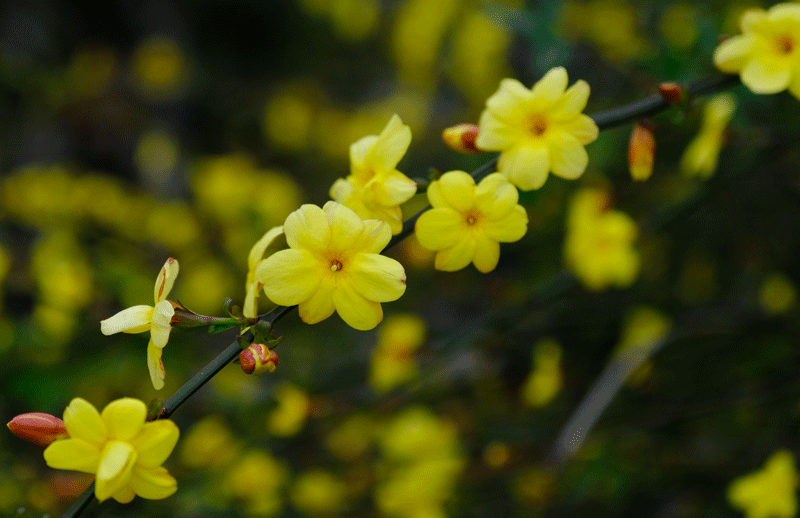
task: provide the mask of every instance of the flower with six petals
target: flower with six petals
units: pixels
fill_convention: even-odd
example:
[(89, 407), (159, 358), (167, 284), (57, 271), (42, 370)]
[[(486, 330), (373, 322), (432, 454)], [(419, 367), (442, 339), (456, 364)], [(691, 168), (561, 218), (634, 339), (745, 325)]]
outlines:
[(545, 182), (549, 172), (566, 179), (575, 179), (581, 176), (587, 167), (588, 159), (584, 146), (596, 140), (599, 131), (597, 126), (590, 117), (581, 113), (587, 102), (590, 91), (589, 85), (582, 79), (567, 89), (568, 77), (564, 67), (556, 67), (547, 72), (530, 90), (514, 79), (503, 79), (497, 92), (488, 99), (479, 121), (480, 130), (475, 143), (478, 148), (489, 151), (500, 151), (498, 171), (504, 174), (518, 188), (525, 191), (540, 188)]
[(283, 227), (289, 249), (279, 251), (260, 262), (256, 270), (255, 279), (262, 284), (266, 296), (275, 303), (288, 306), (298, 305), (301, 319), (308, 324), (317, 323), (331, 316), (336, 311), (347, 324), (359, 330), (373, 329), (383, 318), (381, 303), (397, 300), (405, 291), (405, 272), (400, 263), (379, 253), (389, 242), (392, 234), (387, 223), (377, 220), (362, 220), (355, 212), (341, 204), (330, 201), (322, 208), (307, 203), (287, 217)]
[(741, 16), (740, 23), (742, 34), (730, 38), (721, 43), (714, 52), (714, 61), (717, 67), (724, 72), (739, 73), (743, 84), (756, 94), (772, 94), (788, 89), (793, 96), (800, 99), (800, 5), (793, 3), (782, 3), (774, 6), (767, 11), (760, 9), (749, 9)]
[(70, 438), (55, 441), (44, 450), (44, 458), (48, 465), (53, 468), (96, 474), (95, 495), (100, 502), (112, 497), (120, 503), (129, 503), (136, 495), (148, 499), (163, 499), (173, 494), (177, 488), (177, 482), (161, 465), (171, 453), (178, 440), (179, 430), (171, 420), (159, 420), (145, 423), (147, 407), (140, 399), (124, 398), (110, 402), (100, 414), (93, 405), (81, 398), (74, 398), (64, 412), (64, 423)]
[(155, 284), (154, 293), (155, 307), (144, 305), (130, 307), (101, 322), (101, 331), (105, 336), (120, 332), (131, 333), (140, 333), (150, 330), (151, 336), (147, 351), (148, 366), (152, 383), (155, 389), (159, 390), (164, 386), (165, 370), (161, 360), (162, 350), (168, 340), (171, 329), (171, 321), (175, 311), (173, 304), (166, 299), (172, 288), (179, 271), (179, 265), (176, 259), (170, 258), (165, 262), (158, 276)]
[(416, 183), (397, 170), (396, 166), (405, 153), (411, 141), (411, 132), (408, 126), (403, 124), (400, 118), (394, 114), (380, 135), (363, 137), (351, 145), (350, 150), (351, 174), (345, 179), (338, 179), (329, 190), (331, 198), (355, 211), (357, 215), (363, 219), (378, 219), (388, 223), (392, 234), (398, 234), (402, 229), (402, 215), (400, 204), (406, 202), (416, 193), (417, 187)]
[(464, 171), (452, 171), (446, 173), (438, 180), (431, 183), (427, 191), (428, 198), (433, 208), (422, 214), (416, 224), (416, 235), (421, 245), (428, 250), (437, 251), (435, 262), (436, 269), (446, 271), (460, 270), (472, 262), (479, 271), (484, 273), (494, 270), (499, 260), (500, 249), (499, 242), (513, 242), (521, 239), (527, 229), (528, 218), (525, 209), (518, 203), (518, 191), (501, 173), (494, 173), (486, 177), (476, 186), (473, 178)]

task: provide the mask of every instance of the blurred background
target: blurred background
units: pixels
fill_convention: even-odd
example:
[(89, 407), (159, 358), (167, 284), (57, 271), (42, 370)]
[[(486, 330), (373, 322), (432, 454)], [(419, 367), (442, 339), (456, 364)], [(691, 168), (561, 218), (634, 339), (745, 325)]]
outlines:
[[(551, 176), (540, 191), (520, 193), (530, 219), (528, 235), (503, 249), (498, 269), (484, 276), (471, 266), (457, 273), (434, 272), (431, 255), (409, 238), (389, 253), (406, 266), (408, 290), (398, 302), (384, 304), (385, 322), (373, 332), (355, 332), (336, 316), (310, 327), (292, 313), (278, 324), (280, 365), (276, 372), (254, 378), (232, 363), (174, 414), (183, 436), (165, 466), (178, 479), (179, 491), (167, 500), (93, 506), (85, 516), (207, 517), (362, 516), (433, 518), (448, 516), (741, 516), (725, 499), (730, 481), (761, 467), (778, 448), (800, 453), (800, 323), (796, 291), (800, 275), (799, 102), (788, 94), (758, 97), (738, 86), (709, 109), (701, 98), (653, 119), (656, 151), (653, 175), (646, 183), (632, 181), (627, 162), (631, 125), (603, 132), (587, 149), (591, 164), (582, 179), (570, 182)], [(653, 93), (661, 81), (691, 81), (714, 73), (711, 57), (721, 35), (738, 33), (738, 15), (756, 2), (385, 0), (153, 1), (83, 3), (51, 0), (7, 0), (0, 4), (0, 410), (6, 421), (23, 412), (41, 411), (60, 416), (72, 397), (83, 396), (99, 408), (118, 397), (166, 398), (228, 344), (236, 334), (173, 333), (165, 350), (166, 388), (156, 393), (146, 372), (146, 335), (101, 336), (99, 321), (130, 305), (151, 304), (154, 279), (168, 256), (182, 266), (171, 298), (200, 313), (221, 316), (224, 297), (243, 302), (249, 247), (302, 203), (324, 204), (332, 181), (348, 174), (348, 146), (365, 135), (378, 134), (394, 112), (412, 129), (412, 145), (398, 168), (410, 177), (426, 177), (430, 170), (472, 170), (491, 157), (460, 155), (441, 143), (441, 130), (461, 122), (474, 122), (502, 77), (515, 77), (529, 87), (553, 66), (566, 66), (571, 82), (584, 78), (592, 88), (587, 114), (618, 106)], [(48, 469), (38, 447), (0, 433), (0, 515), (28, 517), (55, 516), (66, 509), (91, 481), (85, 475)], [(598, 213), (624, 212), (639, 228), (625, 263), (610, 261), (610, 273), (588, 282), (584, 269), (563, 257), (578, 192), (599, 192)], [(562, 431), (589, 393), (577, 422), (595, 426), (574, 435)], [(602, 246), (595, 242), (580, 262), (597, 266)], [(427, 204), (420, 194), (402, 209), (409, 216)], [(634, 370), (628, 378), (603, 375), (608, 367)]]

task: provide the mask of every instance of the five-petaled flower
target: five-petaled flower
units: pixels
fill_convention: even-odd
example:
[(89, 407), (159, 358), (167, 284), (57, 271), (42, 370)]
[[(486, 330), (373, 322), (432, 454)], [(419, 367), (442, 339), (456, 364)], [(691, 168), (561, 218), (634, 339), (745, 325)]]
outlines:
[(124, 398), (110, 402), (100, 414), (93, 405), (81, 398), (74, 398), (64, 412), (64, 422), (70, 438), (55, 441), (44, 450), (44, 458), (48, 465), (53, 468), (96, 474), (95, 495), (100, 502), (112, 497), (120, 503), (129, 503), (136, 495), (148, 499), (163, 499), (173, 494), (177, 488), (177, 482), (161, 465), (171, 453), (178, 439), (179, 430), (171, 420), (159, 420), (146, 423), (146, 406), (140, 399)]
[(322, 208), (307, 203), (288, 216), (283, 227), (289, 249), (279, 251), (260, 262), (256, 270), (256, 280), (263, 285), (266, 296), (275, 303), (288, 306), (299, 305), (299, 315), (304, 322), (311, 324), (324, 320), (336, 311), (347, 324), (359, 330), (373, 329), (383, 318), (381, 303), (396, 300), (404, 293), (406, 276), (403, 267), (395, 260), (379, 254), (391, 239), (391, 231), (385, 222), (377, 220), (362, 220), (355, 212), (341, 204), (330, 201)]
[(549, 172), (566, 179), (576, 179), (582, 175), (588, 165), (588, 156), (583, 146), (596, 140), (599, 131), (597, 126), (590, 117), (581, 113), (587, 102), (590, 91), (589, 85), (581, 79), (567, 90), (568, 77), (564, 67), (556, 67), (547, 72), (530, 90), (514, 79), (503, 79), (497, 92), (489, 98), (479, 121), (480, 130), (475, 143), (478, 148), (489, 151), (501, 151), (497, 170), (506, 175), (513, 184), (525, 191), (540, 188), (545, 182)]
[(798, 476), (792, 454), (784, 449), (773, 454), (762, 469), (736, 479), (731, 484), (728, 489), (728, 500), (734, 507), (744, 510), (746, 518), (789, 518), (795, 516), (797, 511), (797, 501), (795, 493), (798, 483)]
[(156, 281), (154, 291), (155, 307), (144, 305), (130, 307), (101, 322), (101, 331), (105, 336), (120, 332), (131, 333), (140, 333), (150, 330), (151, 336), (147, 351), (148, 366), (152, 383), (155, 389), (160, 390), (164, 385), (165, 371), (161, 358), (163, 348), (167, 343), (171, 329), (171, 321), (175, 311), (173, 304), (166, 299), (172, 288), (179, 271), (179, 265), (176, 259), (169, 258), (161, 269)]
[(742, 34), (730, 38), (721, 43), (714, 53), (714, 62), (721, 71), (732, 73), (739, 73), (743, 84), (756, 94), (772, 94), (788, 89), (793, 96), (800, 99), (800, 5), (793, 3), (782, 3), (774, 6), (767, 11), (760, 9), (748, 9), (740, 19)]
[(485, 273), (493, 270), (498, 263), (500, 251), (499, 242), (513, 242), (521, 239), (527, 229), (528, 218), (525, 210), (518, 202), (518, 191), (501, 173), (494, 173), (486, 177), (476, 186), (473, 177), (462, 171), (450, 171), (429, 185), (427, 195), (433, 208), (422, 214), (416, 224), (416, 235), (421, 245), (426, 249), (437, 251), (435, 262), (436, 270), (455, 271), (463, 268), (472, 262), (478, 270)]
[(402, 216), (400, 205), (408, 200), (416, 193), (417, 187), (416, 183), (397, 170), (396, 166), (405, 153), (411, 141), (411, 132), (408, 126), (404, 125), (399, 117), (394, 114), (380, 135), (363, 137), (351, 145), (350, 150), (351, 174), (345, 178), (337, 180), (330, 189), (331, 198), (355, 211), (357, 215), (363, 219), (379, 219), (389, 224), (392, 234), (398, 234), (402, 229)]

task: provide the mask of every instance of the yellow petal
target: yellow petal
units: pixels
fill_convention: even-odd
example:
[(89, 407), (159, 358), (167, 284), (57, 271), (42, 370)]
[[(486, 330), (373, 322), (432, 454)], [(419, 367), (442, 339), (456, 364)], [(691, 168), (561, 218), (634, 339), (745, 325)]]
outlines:
[(284, 225), (284, 232), (289, 246), (294, 249), (305, 249), (313, 251), (320, 251), (326, 248), (330, 240), (330, 231), (328, 219), (322, 208), (311, 204), (304, 204), (297, 210), (291, 213), (287, 218)]
[(571, 121), (561, 124), (560, 128), (575, 138), (583, 145), (585, 145), (595, 141), (598, 137), (600, 130), (592, 118), (586, 115), (580, 114)]
[(454, 247), (443, 250), (437, 253), (435, 260), (435, 269), (442, 271), (456, 271), (462, 269), (472, 262), (475, 254), (476, 242), (474, 238), (470, 237), (465, 237), (458, 241)]
[(588, 164), (588, 154), (584, 148), (577, 139), (566, 133), (561, 133), (551, 147), (550, 151), (551, 167), (553, 174), (565, 179), (571, 180), (579, 178), (584, 172)]
[(162, 348), (167, 344), (171, 328), (171, 320), (176, 310), (169, 301), (165, 300), (156, 304), (152, 315), (151, 340), (156, 347)]
[(179, 438), (179, 430), (175, 423), (170, 420), (164, 419), (154, 421), (145, 423), (140, 432), (131, 442), (139, 453), (137, 464), (146, 467), (153, 467), (160, 466), (169, 456), (173, 450)]
[(749, 61), (741, 71), (741, 80), (751, 91), (757, 94), (773, 94), (785, 90), (789, 86), (791, 79), (791, 68), (785, 64), (777, 60), (756, 58)]
[(451, 171), (442, 175), (440, 179), (432, 183), (428, 191), (428, 196), (432, 206), (437, 207), (451, 207), (457, 211), (463, 213), (473, 207), (475, 194), (475, 183), (473, 178), (467, 173), (463, 171)]
[(243, 305), (243, 315), (247, 318), (253, 318), (257, 316), (258, 298), (260, 290), (256, 282), (246, 283), (246, 293)]
[(481, 115), (479, 121), (479, 132), (475, 142), (476, 147), (482, 150), (500, 150), (508, 147), (519, 138), (520, 130), (512, 128), (505, 118), (501, 120), (495, 113), (485, 110)]
[(372, 166), (379, 171), (390, 171), (394, 169), (409, 147), (411, 139), (411, 132), (409, 127), (403, 124), (399, 116), (394, 114), (374, 143), (371, 153), (370, 161)]
[(498, 165), (499, 172), (507, 176), (510, 182), (521, 190), (526, 191), (541, 188), (547, 178), (550, 167), (550, 157), (548, 149), (544, 147), (521, 146), (501, 153)]
[(309, 298), (318, 289), (321, 279), (321, 267), (308, 250), (300, 250), (290, 249), (277, 252), (261, 262), (256, 269), (256, 279), (262, 284), (266, 296), (276, 304), (290, 306), (298, 304)]
[(463, 231), (463, 216), (451, 208), (435, 208), (424, 212), (416, 222), (415, 231), (419, 242), (422, 247), (428, 250), (435, 251), (452, 247), (461, 236)]
[(178, 261), (170, 257), (165, 263), (158, 275), (154, 289), (154, 298), (156, 303), (166, 299), (170, 292), (174, 284), (176, 278), (179, 272), (179, 266)]
[(74, 398), (65, 410), (63, 420), (70, 437), (82, 439), (90, 443), (100, 446), (107, 440), (108, 434), (106, 426), (100, 414), (92, 404), (81, 398)]
[(368, 157), (369, 152), (379, 137), (375, 135), (363, 137), (351, 145), (349, 149), (351, 168), (351, 172), (355, 181), (360, 183), (362, 187), (366, 180), (364, 177), (368, 172), (365, 167), (365, 163)]
[(495, 269), (499, 260), (500, 252), (500, 248), (499, 243), (485, 236), (476, 238), (476, 246), (473, 263), (478, 270), (483, 273), (487, 273)]
[(527, 230), (528, 217), (523, 206), (516, 205), (514, 209), (503, 218), (495, 220), (490, 220), (484, 223), (484, 230), (487, 236), (496, 241), (501, 242), (513, 242), (517, 241), (523, 237)]
[(109, 441), (103, 450), (95, 482), (95, 497), (102, 502), (127, 485), (130, 478), (131, 471), (137, 459), (137, 453), (130, 443), (120, 441)]
[(404, 203), (415, 195), (417, 188), (417, 184), (402, 173), (396, 171), (392, 171), (387, 174), (380, 183), (375, 182), (376, 202), (381, 205), (388, 206), (398, 205)]
[[(516, 110), (522, 104), (531, 99), (532, 92), (516, 79), (507, 78), (501, 80), (498, 91), (489, 98), (486, 103), (487, 110), (483, 113), (491, 112), (503, 119)], [(481, 122), (481, 131), (478, 136), (483, 132), (483, 123)]]
[(164, 387), (165, 371), (161, 358), (162, 354), (162, 348), (156, 347), (151, 339), (147, 349), (147, 358), (148, 368), (152, 384), (157, 391)]
[(119, 503), (124, 504), (130, 503), (134, 499), (136, 495), (130, 486), (123, 486), (110, 496)]
[(330, 240), (329, 247), (336, 250), (349, 250), (359, 240), (364, 229), (364, 225), (362, 219), (352, 210), (343, 205), (333, 201), (329, 201), (324, 205), (323, 209), (328, 219), (330, 230)]
[(476, 208), (489, 219), (496, 219), (505, 215), (512, 211), (518, 202), (519, 195), (517, 190), (502, 173), (494, 173), (482, 179), (476, 188)]
[(758, 29), (767, 19), (767, 12), (759, 8), (752, 8), (745, 11), (740, 18), (740, 27), (743, 33), (747, 33)]
[(568, 78), (566, 70), (562, 67), (556, 67), (549, 70), (532, 88), (532, 98), (544, 103), (552, 103), (559, 99), (564, 93), (568, 83)]
[(382, 309), (379, 303), (368, 300), (356, 292), (353, 287), (346, 283), (337, 288), (333, 294), (333, 301), (337, 312), (344, 322), (357, 330), (370, 330), (377, 326), (381, 321), (383, 316)]
[(283, 235), (283, 227), (281, 226), (270, 228), (255, 244), (251, 249), (248, 258), (248, 268), (250, 272), (254, 271), (258, 263), (263, 257), (268, 247), (276, 241), (279, 237)]
[(714, 63), (721, 71), (731, 73), (740, 71), (746, 64), (754, 47), (756, 39), (751, 35), (740, 35), (728, 39), (723, 42), (715, 49), (713, 57)]
[[(781, 3), (773, 6), (767, 11), (767, 18), (774, 23), (785, 24), (800, 23), (800, 5), (793, 3)], [(748, 23), (752, 24), (754, 22), (749, 20)]]
[(109, 318), (101, 321), (101, 332), (105, 335), (111, 335), (119, 332), (132, 333), (140, 333), (150, 330), (153, 307), (145, 305), (137, 305), (121, 311)]
[(44, 451), (44, 458), (48, 466), (55, 469), (71, 470), (89, 473), (96, 473), (100, 459), (100, 449), (96, 444), (90, 443), (78, 438), (71, 438), (54, 441)]
[(350, 266), (350, 281), (356, 292), (368, 300), (376, 302), (387, 302), (397, 300), (406, 290), (406, 277), (404, 269), (398, 261), (379, 254), (361, 254), (356, 255)]
[(146, 406), (141, 400), (130, 398), (122, 398), (110, 402), (102, 411), (101, 416), (107, 428), (109, 438), (124, 441), (129, 441), (139, 433), (145, 421), (147, 410)]
[(330, 197), (335, 201), (349, 206), (349, 200), (358, 192), (354, 186), (349, 180), (340, 178), (338, 178), (331, 187), (329, 193)]
[(379, 253), (384, 249), (391, 239), (392, 233), (393, 232), (389, 225), (382, 220), (364, 220), (364, 229), (358, 242), (353, 247), (353, 251), (359, 251), (365, 253)]
[(332, 315), (335, 310), (333, 299), (333, 293), (336, 289), (336, 285), (329, 276), (324, 276), (317, 290), (306, 300), (299, 304), (298, 311), (302, 321), (308, 324), (314, 324), (326, 319)]
[(146, 468), (137, 465), (134, 468), (129, 481), (129, 485), (136, 494), (143, 498), (153, 500), (167, 498), (176, 492), (177, 488), (177, 482), (164, 467)]
[(580, 80), (565, 91), (563, 96), (558, 100), (557, 104), (554, 108), (556, 121), (558, 116), (563, 114), (573, 116), (573, 114), (582, 112), (585, 108), (590, 94), (590, 87), (585, 81)]

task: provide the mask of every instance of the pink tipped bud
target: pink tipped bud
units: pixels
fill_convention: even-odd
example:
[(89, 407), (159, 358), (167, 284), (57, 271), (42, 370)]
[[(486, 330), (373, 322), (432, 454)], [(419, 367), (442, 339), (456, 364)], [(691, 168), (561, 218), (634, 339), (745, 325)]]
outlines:
[(247, 374), (261, 374), (265, 372), (274, 372), (278, 363), (278, 357), (276, 353), (263, 344), (252, 344), (240, 353), (240, 361), (243, 372)]
[(629, 162), (630, 172), (633, 179), (639, 181), (645, 181), (651, 176), (653, 168), (655, 146), (655, 142), (651, 124), (646, 121), (640, 121), (634, 128), (630, 138), (629, 147)]
[(449, 147), (458, 152), (476, 154), (480, 153), (483, 151), (478, 149), (475, 143), (477, 137), (479, 133), (479, 128), (476, 124), (463, 123), (444, 129), (442, 136), (444, 141)]
[(63, 421), (57, 417), (44, 413), (34, 412), (19, 415), (13, 418), (7, 425), (10, 431), (15, 435), (25, 440), (41, 446), (46, 446), (58, 439), (68, 438), (68, 434)]

